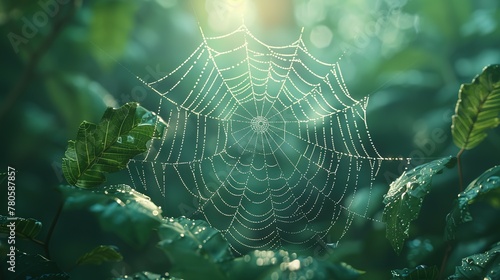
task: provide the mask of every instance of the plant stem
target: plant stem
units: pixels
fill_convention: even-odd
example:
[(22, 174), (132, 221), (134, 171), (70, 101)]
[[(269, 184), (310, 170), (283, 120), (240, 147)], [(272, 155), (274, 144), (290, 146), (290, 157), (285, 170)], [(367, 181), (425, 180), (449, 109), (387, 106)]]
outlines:
[(51, 259), (49, 247), (52, 235), (56, 226), (61, 213), (64, 206), (64, 202), (65, 201), (61, 202), (58, 208), (55, 216), (49, 229), (46, 240), (44, 246), (45, 252), (48, 259)]
[(459, 192), (462, 192), (464, 188), (463, 187), (463, 175), (462, 171), (461, 156), (465, 150), (462, 148), (457, 154), (456, 156), (457, 160), (457, 166), (459, 178)]
[(450, 254), (452, 250), (453, 246), (449, 241), (443, 258), (439, 272), (438, 278), (436, 279), (444, 279), (443, 277), (446, 267), (447, 262)]

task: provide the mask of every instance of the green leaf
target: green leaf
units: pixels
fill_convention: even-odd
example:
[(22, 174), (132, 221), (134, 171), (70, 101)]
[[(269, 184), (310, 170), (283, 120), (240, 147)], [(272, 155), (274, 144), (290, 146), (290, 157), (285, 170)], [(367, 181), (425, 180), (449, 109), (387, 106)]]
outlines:
[(230, 246), (219, 231), (210, 227), (205, 221), (182, 218), (165, 220), (158, 230), (161, 240), (158, 245), (167, 255), (172, 263), (172, 268), (169, 272), (172, 276), (188, 279), (236, 279), (240, 280), (271, 279), (333, 279), (346, 280), (357, 279), (363, 272), (357, 270), (344, 263), (335, 263), (325, 260), (319, 260), (309, 256), (305, 257), (282, 250), (276, 251), (262, 251), (256, 250), (242, 257), (234, 258), (230, 250)]
[(146, 143), (152, 139), (161, 137), (166, 126), (164, 120), (133, 102), (116, 109), (108, 108), (105, 112), (99, 124), (95, 124), (84, 121), (79, 128), (76, 141), (69, 140), (62, 166), (63, 173), (67, 181), (72, 185), (84, 188), (94, 188), (105, 181), (105, 173), (115, 172), (125, 168), (131, 158), (147, 150)]
[(34, 219), (30, 218), (24, 218), (16, 217), (11, 219), (5, 216), (0, 215), (0, 233), (9, 234), (11, 230), (13, 224), (15, 225), (15, 229), (16, 236), (23, 238), (30, 239), (35, 238), (40, 231), (42, 227), (42, 223)]
[(218, 264), (224, 262), (232, 260), (233, 258), (229, 245), (220, 232), (210, 227), (207, 222), (199, 220), (193, 220), (182, 217), (181, 218), (164, 220), (158, 231), (161, 240), (158, 244), (159, 248), (162, 249), (173, 263), (173, 267), (170, 272), (175, 276), (188, 279), (227, 279)]
[(256, 250), (246, 255), (240, 257), (229, 263), (228, 275), (229, 279), (249, 280), (258, 279), (327, 279), (347, 280), (356, 279), (364, 273), (344, 263), (335, 263), (325, 260), (319, 260), (309, 256), (302, 256), (282, 250), (276, 251), (264, 251)]
[(100, 265), (105, 262), (117, 262), (123, 259), (122, 255), (117, 251), (116, 247), (110, 246), (101, 245), (88, 252), (81, 256), (77, 261), (77, 265), (88, 264)]
[(451, 128), (454, 142), (459, 148), (467, 150), (475, 147), (487, 137), (487, 131), (496, 127), (500, 124), (500, 65), (492, 65), (484, 68), (482, 73), (474, 78), (471, 84), (462, 84), (455, 110), (455, 114), (452, 118), (452, 126)]
[(71, 209), (77, 209), (86, 208), (97, 215), (100, 224), (103, 229), (114, 233), (130, 244), (137, 246), (142, 246), (148, 241), (151, 234), (152, 229), (157, 228), (161, 222), (161, 208), (157, 206), (151, 201), (149, 197), (138, 192), (126, 185), (118, 185), (104, 187), (92, 190), (83, 189), (67, 186), (61, 186), (60, 188), (66, 197), (66, 202), (65, 206)]
[(397, 253), (401, 252), (404, 242), (409, 236), (410, 223), (418, 217), (423, 200), (430, 190), (432, 178), (435, 174), (441, 173), (445, 167), (451, 168), (455, 163), (455, 158), (450, 156), (433, 161), (416, 167), (410, 171), (406, 171), (397, 179), (391, 183), (390, 188), (385, 196), (383, 201), (385, 205), (383, 213), (383, 220), (387, 223), (386, 236)]
[(449, 280), (468, 279), (499, 279), (500, 275), (500, 242), (492, 246), (492, 249), (484, 253), (478, 254), (473, 255), (462, 259), (462, 263), (461, 266), (457, 266), (453, 275), (448, 278)]
[(458, 226), (466, 222), (472, 221), (472, 217), (467, 206), (483, 198), (500, 197), (500, 166), (496, 166), (486, 171), (468, 185), (466, 189), (458, 195), (452, 210), (447, 216), (446, 239), (452, 241), (455, 237), (455, 233)]
[(419, 265), (414, 269), (410, 269), (404, 268), (406, 269), (393, 270), (391, 271), (392, 275), (392, 280), (438, 280), (439, 272), (436, 266), (427, 267), (423, 265)]
[(140, 272), (133, 275), (125, 275), (120, 277), (112, 278), (115, 280), (131, 280), (129, 279), (138, 280), (179, 280), (182, 278), (171, 277), (173, 276), (168, 276), (168, 272), (167, 274), (166, 272), (167, 276), (164, 276), (157, 274), (145, 271), (144, 272)]
[(64, 272), (60, 270), (55, 262), (51, 261), (40, 255), (30, 255), (16, 250), (15, 269), (14, 273), (9, 272), (9, 279), (39, 279), (62, 280), (69, 279), (69, 275)]

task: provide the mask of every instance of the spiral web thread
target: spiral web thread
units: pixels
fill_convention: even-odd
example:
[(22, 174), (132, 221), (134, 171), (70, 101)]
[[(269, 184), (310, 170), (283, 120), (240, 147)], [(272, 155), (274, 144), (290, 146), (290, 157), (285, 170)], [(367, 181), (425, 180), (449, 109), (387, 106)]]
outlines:
[(207, 37), (202, 33), (203, 41), (185, 61), (161, 79), (148, 83), (141, 81), (154, 91), (158, 109), (157, 114), (167, 121), (169, 127), (159, 143), (152, 143), (143, 160), (132, 161), (129, 165), (129, 172), (135, 188), (158, 189), (169, 204), (180, 204), (176, 197), (184, 192), (194, 198), (188, 202), (193, 209), (189, 216), (204, 219), (223, 234), (236, 254), (242, 254), (252, 249), (290, 248), (296, 250), (313, 249), (324, 240), (327, 233), (338, 241), (344, 236), (355, 217), (366, 218), (371, 196), (361, 212), (350, 209), (360, 187), (371, 189), (382, 162), (403, 159), (382, 157), (375, 147), (368, 129), (366, 115), (368, 97), (357, 100), (351, 96), (344, 81), (339, 63), (325, 63), (315, 58), (307, 49), (300, 35), (296, 42), (283, 46), (270, 46), (260, 41), (243, 25), (234, 31), (223, 36)]

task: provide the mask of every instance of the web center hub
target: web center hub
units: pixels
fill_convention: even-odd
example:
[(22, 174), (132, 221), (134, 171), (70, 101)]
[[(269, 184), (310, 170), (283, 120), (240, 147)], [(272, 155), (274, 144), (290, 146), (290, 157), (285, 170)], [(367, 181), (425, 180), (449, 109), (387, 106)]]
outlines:
[(269, 123), (268, 119), (262, 116), (257, 116), (252, 119), (250, 125), (253, 131), (257, 132), (258, 133), (262, 133), (266, 132), (269, 128)]

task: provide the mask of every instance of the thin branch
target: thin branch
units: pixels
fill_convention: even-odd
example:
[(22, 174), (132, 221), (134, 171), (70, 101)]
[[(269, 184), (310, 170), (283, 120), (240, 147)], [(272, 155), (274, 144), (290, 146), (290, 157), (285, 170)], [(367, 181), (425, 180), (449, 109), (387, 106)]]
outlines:
[(49, 247), (52, 235), (59, 219), (60, 215), (62, 212), (64, 205), (64, 201), (62, 201), (59, 206), (57, 210), (56, 214), (52, 222), (48, 232), (44, 246), (45, 252), (48, 259), (51, 259)]
[(44, 41), (40, 45), (30, 56), (23, 72), (19, 79), (7, 95), (0, 108), (0, 121), (12, 107), (12, 106), (19, 97), (26, 89), (34, 75), (37, 66), (40, 60), (49, 49), (65, 27), (73, 17), (76, 11), (81, 4), (81, 0), (73, 0), (69, 10), (66, 15), (61, 18), (53, 24), (51, 31)]
[(463, 185), (463, 174), (462, 169), (461, 156), (465, 150), (462, 148), (457, 154), (456, 156), (457, 160), (457, 166), (459, 178), (459, 192), (461, 192), (464, 190)]
[(451, 243), (448, 243), (443, 259), (441, 265), (438, 278), (436, 279), (444, 279), (444, 274), (450, 253), (451, 253), (453, 246)]

